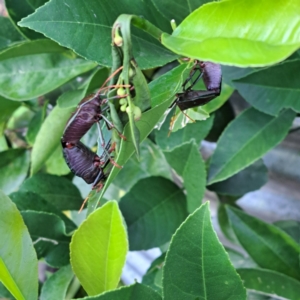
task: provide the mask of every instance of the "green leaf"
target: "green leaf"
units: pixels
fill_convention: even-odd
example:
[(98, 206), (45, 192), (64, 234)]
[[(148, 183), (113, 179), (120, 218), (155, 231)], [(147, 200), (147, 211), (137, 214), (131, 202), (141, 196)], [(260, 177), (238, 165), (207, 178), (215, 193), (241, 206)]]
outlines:
[(175, 148), (171, 151), (164, 151), (166, 158), (169, 163), (179, 176), (181, 176), (183, 180), (183, 183), (187, 193), (187, 206), (188, 212), (192, 212), (200, 206), (205, 192), (206, 176), (205, 165), (200, 153), (199, 149), (194, 140), (192, 141), (181, 145)]
[(171, 169), (167, 162), (165, 157), (160, 148), (149, 139), (145, 139), (140, 146), (141, 155), (141, 159), (139, 162), (136, 157), (132, 156), (128, 162), (126, 163), (126, 167), (121, 170), (121, 171), (115, 179), (113, 183), (117, 186), (125, 191), (128, 191), (135, 184), (141, 179), (153, 176), (161, 176), (166, 178), (172, 180)]
[(257, 190), (263, 186), (267, 182), (268, 178), (268, 170), (261, 159), (252, 164), (248, 167), (238, 173), (227, 179), (223, 181), (215, 183), (211, 185), (207, 186), (208, 189), (215, 192), (219, 194), (235, 196), (241, 196), (251, 191)]
[(172, 9), (170, 9), (170, 2), (168, 1), (155, 0), (153, 1), (158, 10), (167, 20), (171, 20), (174, 19), (178, 25), (179, 24), (183, 21), (183, 19), (186, 17), (192, 12), (199, 7), (204, 4), (210, 2), (210, 0), (192, 0), (188, 2), (184, 0), (179, 0), (175, 2), (172, 2)]
[(82, 203), (82, 199), (79, 191), (70, 181), (65, 178), (47, 174), (37, 174), (32, 177), (28, 179), (24, 182), (20, 188), (20, 191), (28, 191), (33, 192), (39, 195), (60, 210), (78, 210)]
[(246, 254), (242, 254), (234, 250), (227, 247), (226, 246), (226, 251), (229, 256), (231, 262), (236, 269), (241, 268), (253, 268), (257, 267), (256, 263)]
[(32, 175), (39, 171), (44, 164), (60, 144), (60, 140), (67, 122), (75, 108), (70, 108), (62, 109), (57, 106), (56, 105), (42, 125), (36, 137), (34, 145), (32, 150), (31, 157), (31, 175)]
[(1, 124), (2, 124), (6, 123), (12, 114), (20, 105), (20, 103), (6, 99), (0, 96), (0, 108), (1, 112), (0, 119), (0, 126), (1, 130), (0, 132), (2, 135), (2, 131)]
[(243, 281), (246, 288), (251, 290), (255, 290), (271, 296), (280, 297), (287, 299), (300, 300), (300, 282), (292, 278), (280, 273), (269, 270), (263, 269), (239, 269), (237, 270)]
[[(142, 142), (150, 133), (154, 128), (174, 99), (174, 95), (181, 85), (182, 83), (182, 76), (186, 75), (188, 65), (184, 64), (160, 77), (149, 85), (152, 102), (158, 105), (143, 114), (140, 120), (136, 122), (138, 128), (140, 132), (140, 141)], [(128, 137), (127, 141), (121, 140), (120, 152), (115, 162), (121, 166), (124, 166), (125, 164), (135, 151), (132, 141)], [(88, 213), (92, 212), (97, 206), (106, 189), (120, 171), (120, 169), (114, 166), (107, 179), (104, 187), (98, 197), (94, 197), (94, 201), (89, 201), (88, 206)], [(128, 124), (124, 128), (123, 136), (130, 137), (130, 130)], [(165, 98), (168, 94), (169, 98)]]
[[(21, 213), (25, 223), (28, 228), (31, 237), (34, 243), (34, 245), (38, 258), (45, 258), (49, 255), (53, 256), (52, 257), (51, 264), (54, 267), (60, 267), (69, 263), (69, 249), (70, 237), (66, 235), (66, 230), (65, 225), (61, 218), (56, 215), (50, 213), (33, 211), (22, 211)], [(64, 252), (56, 250), (58, 249), (62, 250), (63, 248)], [(58, 251), (59, 257), (56, 256)]]
[(60, 96), (57, 101), (59, 107), (62, 108), (74, 107), (75, 108), (84, 97), (98, 88), (103, 84), (109, 75), (109, 69), (107, 68), (102, 68), (95, 70), (92, 74), (83, 84), (80, 89), (67, 91)]
[(164, 253), (156, 259), (151, 263), (151, 265), (142, 279), (142, 283), (150, 287), (156, 291), (160, 294), (162, 294), (162, 281), (158, 283), (157, 277), (159, 276), (159, 273), (162, 273), (162, 269), (164, 264), (166, 253)]
[(235, 271), (225, 251), (211, 225), (208, 203), (206, 203), (189, 216), (176, 232), (173, 237), (167, 255), (165, 265), (163, 271), (163, 292), (165, 300), (174, 299), (198, 299), (226, 300), (230, 299), (239, 300), (246, 300), (246, 292), (239, 277)]
[(187, 216), (185, 195), (174, 183), (162, 177), (150, 177), (139, 181), (132, 188), (121, 200), (119, 205), (127, 225), (129, 240), (129, 244), (130, 250), (144, 250), (160, 246), (169, 241), (176, 229), (183, 221)]
[[(103, 1), (100, 6), (98, 1), (94, 0), (86, 2), (83, 9), (81, 0), (65, 0), (63, 3), (59, 0), (52, 0), (38, 10), (33, 14), (25, 18), (17, 24), (23, 27), (27, 27), (44, 34), (62, 45), (72, 49), (80, 55), (90, 60), (99, 62), (99, 64), (110, 67), (112, 65), (111, 46), (111, 27), (119, 15), (124, 14), (132, 14), (141, 15), (149, 21), (159, 25), (159, 27), (170, 31), (169, 21), (161, 16), (152, 2), (130, 1), (119, 1), (115, 0)], [(166, 49), (157, 41), (146, 33), (138, 30), (134, 30), (132, 35), (133, 45), (133, 55), (142, 69), (148, 69), (156, 66), (160, 66), (175, 59), (178, 57)]]
[(66, 175), (70, 173), (70, 170), (63, 156), (62, 146), (59, 144), (48, 159), (45, 164), (45, 166), (47, 173), (54, 175), (63, 176), (61, 175)]
[(266, 223), (260, 220), (250, 216), (241, 211), (227, 206), (227, 212), (234, 231), (240, 243), (252, 258), (260, 267), (276, 271), (298, 279), (300, 279), (299, 266), (299, 262), (300, 246), (289, 236), (284, 232), (272, 225)]
[(19, 28), (17, 25), (18, 21), (35, 11), (35, 9), (47, 2), (46, 0), (34, 0), (36, 1), (27, 0), (20, 2), (17, 0), (5, 0), (5, 5), (11, 19), (19, 31), (30, 39), (40, 38), (44, 37), (42, 35), (32, 30), (30, 30), (26, 28)]
[(9, 18), (0, 16), (0, 50), (1, 50), (6, 47), (15, 42), (22, 41), (23, 39), (22, 35), (19, 33), (13, 25), (10, 19)]
[(288, 110), (284, 111), (277, 117), (272, 117), (258, 111), (253, 108), (249, 108), (241, 114), (229, 124), (219, 139), (216, 149), (211, 159), (209, 170), (208, 183), (211, 184), (215, 182), (221, 181), (235, 174), (248, 166), (264, 155), (268, 151), (281, 142), (288, 132), (295, 116), (295, 112)]
[(28, 172), (29, 164), (29, 153), (24, 149), (9, 149), (11, 150), (4, 151), (0, 153), (0, 171), (1, 175), (0, 180), (0, 188), (7, 194), (8, 194), (16, 190), (22, 183), (26, 177)]
[(300, 92), (299, 86), (297, 78), (299, 78), (300, 74), (299, 70), (300, 66), (300, 59), (296, 60), (287, 60), (275, 66), (267, 68), (255, 70), (244, 77), (234, 80), (233, 82), (238, 91), (246, 100), (248, 102), (257, 109), (265, 113), (273, 115), (278, 115), (283, 108), (290, 108), (300, 113), (300, 104), (299, 100)]
[(113, 289), (117, 287), (125, 261), (128, 248), (128, 244), (126, 230), (124, 226), (122, 216), (115, 201), (107, 202), (107, 203), (90, 215), (80, 226), (73, 236), (70, 248), (71, 260), (72, 267), (75, 273), (83, 287), (89, 295), (96, 295), (105, 291)]
[[(68, 243), (60, 243), (50, 248), (45, 254), (44, 258), (46, 263), (51, 266), (55, 268), (60, 268), (69, 264), (70, 264), (70, 259), (69, 248), (70, 244)], [(42, 241), (40, 244), (43, 243)]]
[(292, 237), (296, 242), (300, 244), (300, 222), (292, 220), (282, 220), (274, 223), (274, 225), (278, 227), (282, 230), (284, 231)]
[[(0, 53), (0, 58), (1, 62), (0, 67), (0, 78), (1, 82), (0, 91), (1, 95), (10, 99), (21, 101), (22, 100), (28, 100), (42, 95), (55, 89), (75, 77), (90, 70), (97, 65), (93, 62), (87, 61), (82, 59), (70, 56), (66, 50), (59, 53), (35, 53), (38, 51), (32, 48), (39, 43), (36, 41), (31, 43), (33, 44), (26, 43), (27, 49), (26, 47), (27, 53), (19, 53), (18, 57), (15, 52), (20, 49), (13, 47), (9, 53), (8, 49), (5, 53)], [(36, 46), (39, 48), (43, 47), (48, 44), (41, 41), (42, 45)]]
[(70, 265), (67, 265), (56, 272), (44, 283), (41, 291), (40, 300), (66, 299), (65, 298), (67, 290), (67, 289), (73, 277), (74, 276)]
[(46, 102), (42, 108), (36, 113), (29, 123), (26, 135), (26, 139), (28, 143), (32, 146), (39, 131), (46, 116), (46, 111), (48, 103), (48, 101), (46, 101)]
[[(263, 66), (273, 64), (286, 58), (299, 48), (300, 44), (300, 34), (298, 6), (299, 4), (297, 0), (289, 0), (282, 2), (278, 2), (254, 0), (250, 3), (247, 1), (241, 1), (231, 0), (214, 2), (202, 6), (187, 17), (174, 31), (171, 36), (165, 33), (162, 36), (162, 44), (174, 52), (184, 56), (212, 62), (237, 66)], [(244, 28), (247, 30), (240, 30)]]
[(203, 140), (210, 130), (212, 126), (214, 117), (209, 118), (204, 121), (198, 121), (194, 123), (189, 123), (183, 128), (172, 133), (168, 136), (169, 129), (172, 116), (172, 113), (169, 113), (166, 119), (160, 129), (155, 132), (155, 139), (158, 145), (164, 150), (170, 150), (182, 144), (190, 141), (193, 139), (195, 139), (196, 144), (200, 144), (201, 140)]
[(33, 210), (34, 211), (47, 212), (52, 213), (58, 216), (64, 221), (66, 228), (67, 232), (73, 231), (76, 227), (76, 226), (68, 217), (49, 202), (47, 201), (38, 194), (28, 191), (19, 191), (9, 195), (11, 199), (16, 205), (19, 211)]
[(11, 202), (9, 198), (0, 191), (1, 204), (0, 215), (0, 234), (1, 238), (0, 247), (0, 280), (16, 299), (37, 299), (38, 295), (38, 261), (27, 229), (20, 214), (15, 205)]
[(97, 296), (92, 297), (88, 297), (77, 299), (80, 300), (132, 300), (136, 299), (147, 300), (160, 300), (162, 299), (159, 294), (147, 286), (144, 285), (139, 283), (135, 283), (135, 284), (129, 286), (125, 286), (120, 288), (113, 291), (107, 292)]

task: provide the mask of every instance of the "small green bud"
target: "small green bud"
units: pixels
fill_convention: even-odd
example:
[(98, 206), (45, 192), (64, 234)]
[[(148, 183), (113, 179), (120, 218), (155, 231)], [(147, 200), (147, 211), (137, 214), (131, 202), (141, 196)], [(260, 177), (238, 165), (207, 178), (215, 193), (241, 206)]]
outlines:
[(117, 95), (120, 96), (124, 96), (126, 94), (126, 90), (125, 89), (121, 87), (122, 88), (118, 88), (117, 91)]
[(127, 104), (125, 104), (121, 106), (120, 109), (122, 112), (125, 112), (127, 107)]
[(133, 112), (134, 116), (134, 120), (136, 121), (140, 119), (142, 115), (141, 109), (137, 106), (135, 106)]

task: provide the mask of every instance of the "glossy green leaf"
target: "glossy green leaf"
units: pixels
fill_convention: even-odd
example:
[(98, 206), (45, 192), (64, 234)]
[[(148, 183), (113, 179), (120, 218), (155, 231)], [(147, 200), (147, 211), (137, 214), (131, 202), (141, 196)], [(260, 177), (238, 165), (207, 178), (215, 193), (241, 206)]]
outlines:
[(260, 267), (276, 271), (298, 279), (300, 279), (299, 267), (298, 262), (299, 262), (300, 246), (287, 234), (276, 227), (248, 215), (241, 211), (227, 206), (227, 212), (233, 229), (240, 243), (252, 258)]
[(183, 222), (187, 215), (186, 204), (186, 198), (180, 188), (172, 182), (162, 177), (149, 177), (151, 178), (142, 179), (135, 184), (132, 188), (121, 200), (119, 205), (127, 225), (129, 240), (129, 244), (130, 250), (144, 250), (160, 246), (168, 242), (178, 226)]
[[(70, 253), (69, 255), (70, 250), (69, 248), (70, 244), (68, 243), (60, 243), (50, 248), (45, 254), (44, 258), (46, 263), (51, 266), (55, 268), (60, 268), (69, 264), (70, 264)], [(42, 241), (40, 244), (43, 243)]]
[(188, 142), (177, 147), (170, 151), (165, 151), (164, 153), (168, 162), (176, 172), (183, 180), (183, 184), (186, 190), (187, 194), (187, 206), (188, 212), (192, 212), (196, 209), (202, 204), (202, 200), (205, 192), (206, 178), (206, 174), (205, 165), (195, 141)]
[(173, 237), (168, 251), (163, 272), (163, 292), (165, 300), (174, 299), (198, 299), (226, 300), (230, 299), (239, 300), (246, 300), (246, 292), (239, 277), (232, 265), (225, 251), (211, 225), (209, 209), (208, 203), (206, 203), (189, 216), (176, 232)]
[(66, 175), (70, 173), (70, 170), (63, 156), (62, 146), (59, 144), (48, 159), (45, 164), (45, 166), (47, 173), (54, 175), (63, 176), (61, 175)]
[(215, 111), (213, 115), (214, 119), (213, 125), (209, 133), (205, 138), (205, 140), (212, 142), (217, 142), (220, 136), (226, 127), (229, 123), (231, 121), (235, 118), (235, 114), (233, 109), (230, 103), (227, 100), (222, 107), (216, 111)]
[(126, 167), (122, 169), (118, 175), (115, 179), (113, 183), (120, 188), (125, 191), (127, 191), (135, 184), (141, 179), (153, 176), (161, 176), (168, 179), (172, 180), (171, 169), (167, 162), (165, 157), (160, 148), (148, 139), (145, 139), (140, 146), (141, 157), (139, 162), (136, 157), (132, 156), (126, 164)]
[(248, 289), (258, 291), (271, 296), (280, 297), (287, 299), (300, 300), (300, 282), (292, 278), (280, 273), (269, 270), (263, 269), (239, 269), (237, 270), (243, 281), (244, 285)]
[(31, 175), (32, 175), (39, 171), (44, 164), (49, 158), (60, 144), (60, 140), (67, 122), (75, 108), (70, 108), (62, 109), (57, 106), (56, 105), (42, 125), (36, 137), (34, 145), (32, 150), (31, 157)]
[[(36, 8), (43, 5), (43, 4), (48, 1), (44, 0), (37, 0), (33, 1), (29, 0), (20, 1), (16, 0), (5, 0), (5, 5), (10, 17), (17, 28), (17, 23), (24, 17), (34, 12)], [(32, 30), (25, 28), (19, 28), (18, 26), (18, 30), (19, 30), (27, 37), (31, 39), (40, 38), (44, 37), (42, 35)]]
[(18, 32), (14, 26), (9, 18), (0, 16), (0, 50), (1, 50), (6, 47), (15, 42), (22, 41), (23, 39), (22, 35)]
[[(141, 143), (151, 132), (173, 101), (174, 95), (182, 84), (182, 76), (184, 79), (187, 75), (187, 65), (184, 64), (160, 77), (149, 85), (152, 102), (152, 107), (155, 102), (157, 106), (142, 114), (141, 119), (136, 123), (141, 135), (140, 138)], [(124, 166), (125, 164), (135, 151), (134, 146), (130, 138), (130, 132), (128, 124), (124, 128), (123, 136), (128, 137), (126, 141), (122, 140), (121, 143), (120, 153), (116, 160), (116, 161), (120, 166)], [(98, 197), (94, 197), (94, 201), (89, 201), (88, 206), (88, 213), (92, 212), (97, 206), (106, 189), (121, 169), (114, 167), (111, 171), (103, 189)], [(166, 98), (167, 95), (170, 98)]]
[(18, 102), (9, 100), (4, 98), (0, 96), (0, 108), (1, 112), (0, 119), (0, 126), (1, 130), (0, 132), (2, 135), (2, 131), (1, 124), (3, 124), (8, 120), (11, 115), (20, 105), (20, 103)]
[(33, 192), (39, 195), (60, 210), (78, 210), (82, 203), (82, 199), (80, 193), (77, 188), (70, 181), (65, 178), (47, 174), (37, 174), (32, 177), (28, 179), (24, 182), (20, 188), (20, 191), (28, 191)]
[[(94, 0), (86, 2), (83, 7), (81, 0), (66, 0), (62, 2), (59, 0), (52, 0), (35, 12), (18, 23), (21, 27), (27, 27), (35, 30), (58, 42), (62, 45), (72, 49), (77, 53), (90, 60), (97, 61), (100, 65), (112, 66), (111, 45), (111, 27), (119, 15), (124, 14), (132, 14), (141, 15), (149, 21), (160, 26), (160, 28), (170, 31), (169, 20), (163, 18), (157, 10), (155, 6), (152, 2), (130, 1), (104, 1), (100, 6), (98, 1)], [(148, 34), (139, 30), (135, 30), (132, 35), (133, 43), (133, 55), (142, 69), (162, 65), (173, 60), (177, 57), (166, 49), (158, 42)]]
[(16, 299), (37, 299), (38, 295), (38, 261), (28, 231), (18, 210), (11, 200), (0, 191), (1, 204), (0, 215), (0, 234), (1, 238), (0, 245), (0, 280)]
[(66, 299), (65, 298), (67, 290), (67, 289), (73, 277), (74, 276), (70, 265), (66, 265), (68, 266), (63, 267), (56, 272), (44, 283), (41, 291), (40, 300)]
[(186, 17), (196, 9), (202, 5), (206, 3), (211, 2), (210, 0), (192, 0), (188, 2), (184, 0), (179, 0), (175, 2), (172, 2), (172, 9), (170, 9), (170, 2), (166, 0), (154, 0), (153, 2), (159, 11), (167, 20), (171, 20), (174, 19), (178, 25), (179, 24), (183, 21), (183, 19)]
[(175, 132), (171, 132), (169, 136), (171, 118), (174, 116), (170, 112), (160, 129), (155, 132), (155, 139), (158, 145), (164, 150), (170, 150), (184, 143), (191, 141), (191, 139), (195, 139), (196, 145), (200, 144), (201, 140), (205, 138), (212, 126), (213, 122), (213, 117), (209, 118), (204, 121), (196, 121), (198, 122), (188, 124), (183, 128)]
[(150, 287), (156, 291), (160, 294), (162, 294), (162, 281), (158, 283), (157, 280), (158, 273), (162, 273), (162, 269), (164, 264), (166, 253), (163, 253), (163, 254), (153, 261), (145, 274), (142, 279), (142, 283)]
[(26, 177), (28, 172), (29, 164), (29, 153), (24, 149), (9, 149), (11, 150), (4, 151), (0, 153), (0, 171), (1, 175), (0, 180), (0, 188), (7, 194), (8, 194), (18, 189), (18, 188), (22, 183)]
[(144, 285), (139, 283), (135, 283), (135, 284), (129, 286), (125, 286), (120, 288), (113, 291), (107, 292), (97, 296), (92, 297), (88, 297), (77, 299), (80, 300), (133, 300), (137, 299), (146, 300), (160, 300), (162, 299), (160, 295), (150, 288)]
[(298, 0), (276, 1), (277, 2), (254, 0), (250, 2), (246, 1), (229, 0), (214, 2), (202, 6), (187, 17), (174, 31), (171, 36), (165, 33), (162, 36), (162, 44), (172, 51), (181, 55), (207, 61), (238, 66), (263, 66), (273, 64), (286, 58), (300, 47), (300, 29), (299, 25), (300, 19), (298, 11), (299, 5)]
[(76, 225), (63, 213), (59, 210), (53, 205), (49, 202), (47, 201), (38, 194), (28, 191), (18, 191), (9, 195), (11, 199), (16, 205), (19, 211), (33, 210), (34, 211), (47, 212), (52, 213), (58, 216), (64, 221), (66, 228), (67, 232), (72, 231), (76, 229)]
[[(224, 200), (221, 198), (225, 197), (228, 198), (226, 196), (222, 196), (218, 195), (220, 197), (218, 197), (220, 201), (218, 205), (217, 213), (218, 225), (219, 225), (222, 232), (226, 238), (230, 241), (235, 244), (238, 244), (238, 242), (230, 223), (229, 220), (226, 209), (226, 207), (222, 200)], [(235, 204), (232, 205), (234, 205), (238, 208)]]
[(39, 131), (46, 116), (46, 111), (48, 103), (47, 101), (42, 108), (36, 113), (29, 123), (26, 135), (26, 139), (28, 143), (32, 146)]
[(299, 221), (291, 220), (282, 220), (274, 223), (274, 225), (278, 227), (282, 230), (286, 232), (288, 234), (298, 243), (300, 243), (300, 223)]
[(125, 261), (128, 248), (128, 244), (126, 230), (124, 226), (122, 216), (115, 201), (112, 201), (107, 203), (90, 215), (80, 226), (73, 236), (70, 248), (71, 254), (71, 261), (72, 267), (75, 273), (83, 287), (90, 296), (95, 295), (116, 288), (118, 284)]
[(234, 196), (241, 196), (251, 191), (257, 190), (263, 186), (267, 182), (268, 178), (268, 170), (261, 159), (260, 159), (243, 170), (229, 178), (223, 181), (215, 183), (211, 185), (207, 186), (208, 189), (217, 193), (222, 194)]
[(50, 264), (54, 267), (60, 267), (69, 263), (69, 249), (70, 237), (66, 235), (66, 230), (65, 225), (61, 218), (51, 213), (33, 211), (27, 210), (29, 211), (22, 211), (21, 213), (24, 221), (29, 231), (31, 237), (34, 243), (34, 245), (38, 258), (43, 258), (50, 254), (53, 256), (57, 250), (58, 246), (60, 249), (62, 245), (64, 250), (67, 250), (65, 254), (60, 251), (59, 253), (60, 255), (59, 259), (52, 259), (53, 264)]
[(87, 95), (95, 90), (95, 89), (100, 88), (109, 75), (109, 69), (107, 68), (101, 68), (93, 72), (91, 76), (83, 83), (80, 89), (67, 91), (60, 96), (57, 101), (59, 107), (62, 108), (74, 107), (75, 108), (82, 99)]
[(249, 108), (232, 121), (225, 130), (218, 141), (217, 147), (211, 159), (209, 170), (208, 183), (211, 184), (215, 182), (221, 181), (235, 174), (248, 166), (264, 155), (268, 151), (281, 142), (288, 132), (295, 116), (295, 112), (288, 110), (284, 111), (277, 117), (272, 117), (258, 111), (253, 108)]
[(278, 115), (283, 108), (290, 108), (300, 113), (300, 103), (299, 101), (300, 91), (298, 79), (300, 75), (300, 59), (296, 60), (288, 60), (275, 66), (267, 68), (255, 70), (244, 77), (234, 80), (233, 82), (238, 91), (246, 100), (248, 102), (257, 109), (265, 113), (273, 115)]
[[(90, 70), (97, 65), (93, 62), (69, 56), (67, 51), (59, 53), (46, 53), (36, 54), (36, 50), (34, 48), (32, 53), (23, 53), (19, 56), (9, 57), (4, 60), (0, 52), (0, 58), (1, 62), (0, 67), (0, 78), (1, 82), (0, 91), (1, 95), (10, 99), (21, 101), (22, 100), (28, 100), (42, 95), (55, 89), (80, 74)], [(3, 55), (9, 56), (8, 50)], [(38, 42), (33, 42), (35, 46)], [(27, 44), (28, 47), (33, 45)], [(16, 50), (14, 47), (12, 50)]]

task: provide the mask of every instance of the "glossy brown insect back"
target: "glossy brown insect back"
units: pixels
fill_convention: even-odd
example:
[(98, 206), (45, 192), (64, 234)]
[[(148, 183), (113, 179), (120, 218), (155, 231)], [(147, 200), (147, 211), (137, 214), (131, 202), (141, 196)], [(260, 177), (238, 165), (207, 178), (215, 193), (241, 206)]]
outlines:
[[(72, 172), (77, 176), (83, 178), (85, 182), (89, 184), (93, 183), (93, 188), (95, 188), (100, 181), (106, 177), (103, 170), (108, 163), (110, 158), (105, 151), (101, 157), (100, 157), (90, 149), (81, 142), (80, 141), (75, 144), (62, 142), (63, 150), (63, 154), (67, 164)], [(110, 143), (107, 144), (106, 149), (110, 149)]]

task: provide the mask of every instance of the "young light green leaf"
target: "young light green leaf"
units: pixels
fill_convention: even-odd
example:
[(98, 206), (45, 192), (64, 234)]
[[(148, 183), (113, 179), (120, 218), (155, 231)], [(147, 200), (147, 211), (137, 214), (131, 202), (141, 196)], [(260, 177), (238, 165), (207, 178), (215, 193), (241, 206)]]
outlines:
[[(83, 10), (81, 0), (65, 0), (63, 3), (59, 0), (53, 0), (37, 10), (34, 14), (28, 16), (18, 23), (20, 26), (30, 28), (42, 33), (62, 45), (72, 49), (80, 55), (90, 60), (99, 62), (99, 64), (110, 67), (112, 65), (111, 44), (111, 27), (119, 15), (126, 13), (141, 15), (149, 21), (159, 25), (160, 28), (170, 31), (169, 21), (161, 16), (154, 4), (150, 1), (143, 2), (139, 1), (119, 1), (115, 0), (103, 1), (101, 6), (97, 1), (90, 1), (85, 3)], [(135, 31), (132, 38), (134, 51), (133, 55), (142, 69), (148, 69), (156, 66), (160, 66), (175, 59), (178, 57), (166, 49), (158, 42), (146, 33), (139, 31)], [(109, 8), (114, 7), (114, 9)]]
[(265, 269), (248, 269), (237, 269), (237, 271), (241, 277), (244, 283), (244, 286), (248, 289), (258, 291), (271, 296), (280, 297), (287, 299), (300, 300), (300, 282), (292, 278), (280, 273)]
[(128, 244), (126, 230), (124, 226), (122, 216), (115, 201), (107, 202), (107, 203), (90, 215), (80, 226), (73, 236), (70, 248), (71, 262), (74, 272), (87, 293), (91, 296), (116, 288), (119, 282), (128, 249)]
[(221, 299), (246, 300), (246, 292), (243, 286), (240, 278), (233, 267), (211, 224), (208, 203), (205, 203), (186, 219), (173, 236), (167, 255), (163, 272), (163, 294), (165, 300), (178, 299), (182, 300), (189, 299), (223, 300)]
[[(273, 64), (286, 58), (300, 47), (300, 34), (298, 6), (298, 0), (278, 1), (277, 2), (254, 0), (250, 3), (246, 1), (229, 0), (231, 1), (224, 1), (212, 2), (202, 6), (187, 17), (174, 31), (171, 36), (165, 33), (162, 36), (162, 44), (174, 52), (184, 56), (212, 62), (238, 66), (263, 66)], [(242, 28), (246, 28), (246, 30), (239, 30)]]
[(251, 191), (257, 190), (261, 187), (267, 182), (268, 178), (268, 170), (261, 159), (252, 164), (248, 167), (238, 173), (227, 179), (223, 181), (215, 183), (211, 185), (207, 186), (208, 189), (215, 192), (219, 194), (235, 196), (241, 196)]
[(110, 291), (97, 296), (92, 297), (88, 297), (77, 299), (78, 300), (133, 300), (137, 299), (146, 300), (162, 300), (161, 296), (152, 289), (147, 286), (144, 285), (139, 283), (135, 283), (135, 284), (128, 286), (124, 286), (120, 288), (113, 291)]
[(299, 266), (299, 262), (300, 246), (288, 235), (273, 225), (268, 224), (260, 220), (250, 216), (241, 211), (228, 206), (227, 211), (232, 227), (240, 243), (252, 258), (260, 267), (276, 271), (298, 279), (300, 279)]
[(24, 149), (9, 149), (11, 150), (4, 151), (0, 153), (0, 171), (1, 175), (0, 180), (0, 188), (7, 194), (8, 194), (16, 190), (22, 183), (26, 177), (28, 172), (29, 164), (30, 160), (28, 151)]
[(66, 162), (63, 156), (62, 146), (59, 144), (45, 163), (45, 167), (48, 174), (56, 175), (60, 176), (69, 174), (70, 173), (70, 169), (66, 163)]
[(200, 153), (199, 148), (196, 144), (194, 140), (190, 142), (177, 147), (170, 151), (164, 151), (166, 158), (169, 163), (179, 176), (181, 176), (183, 180), (183, 183), (187, 193), (187, 209), (190, 214), (202, 204), (202, 200), (205, 192), (206, 178), (206, 174), (205, 165)]
[(127, 225), (130, 250), (144, 250), (160, 246), (168, 242), (178, 226), (183, 222), (187, 215), (186, 204), (186, 198), (182, 191), (172, 182), (162, 177), (150, 177), (139, 181), (133, 187), (121, 200), (119, 205)]
[(211, 159), (209, 168), (208, 185), (228, 178), (251, 164), (264, 155), (268, 151), (281, 142), (288, 132), (295, 116), (295, 112), (288, 110), (284, 111), (277, 117), (272, 117), (258, 111), (253, 108), (249, 108), (241, 114), (230, 123), (222, 134), (218, 141), (217, 147)]
[(19, 212), (16, 207), (6, 195), (0, 190), (1, 209), (0, 210), (0, 234), (1, 238), (0, 245), (0, 280), (16, 299), (38, 299), (38, 262), (29, 233)]
[(257, 109), (265, 113), (273, 115), (277, 115), (285, 108), (290, 108), (300, 113), (300, 104), (299, 100), (300, 92), (299, 84), (297, 79), (300, 75), (299, 69), (300, 67), (300, 59), (294, 60), (287, 60), (277, 65), (262, 69), (255, 70), (244, 77), (234, 80), (233, 83), (239, 92), (246, 100), (248, 102)]
[[(8, 49), (0, 54), (0, 79), (2, 83), (0, 87), (0, 94), (7, 98), (20, 101), (27, 100), (37, 97), (53, 90), (80, 74), (88, 71), (92, 69), (97, 65), (93, 62), (70, 56), (66, 50), (62, 51), (63, 48), (52, 44), (39, 41), (33, 42), (26, 42)], [(44, 53), (38, 53), (49, 44), (53, 50), (45, 49)]]
[(61, 268), (56, 272), (49, 278), (47, 280), (43, 285), (41, 291), (40, 300), (66, 299), (65, 298), (67, 290), (67, 289), (71, 281), (74, 276), (70, 265), (68, 265)]
[(75, 108), (70, 108), (62, 109), (57, 106), (56, 105), (42, 125), (36, 137), (34, 145), (32, 150), (31, 157), (31, 175), (32, 175), (39, 171), (44, 164), (49, 158), (55, 150), (60, 144), (60, 140), (67, 122)]
[(78, 210), (82, 203), (82, 199), (79, 190), (70, 181), (65, 178), (57, 176), (46, 174), (37, 174), (32, 177), (28, 179), (24, 182), (20, 188), (20, 191), (28, 191), (33, 192), (39, 195), (60, 210)]

